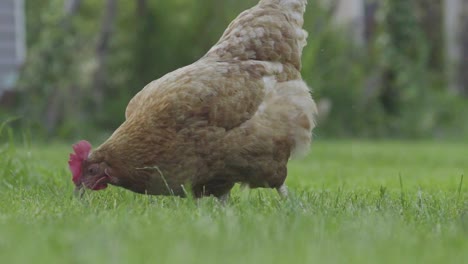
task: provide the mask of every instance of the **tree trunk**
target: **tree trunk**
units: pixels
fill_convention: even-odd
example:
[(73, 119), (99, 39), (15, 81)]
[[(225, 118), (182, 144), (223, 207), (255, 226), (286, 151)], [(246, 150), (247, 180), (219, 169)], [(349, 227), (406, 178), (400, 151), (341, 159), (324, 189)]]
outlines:
[(104, 89), (106, 77), (106, 64), (110, 45), (109, 45), (112, 35), (114, 28), (117, 6), (117, 0), (106, 0), (105, 8), (100, 31), (97, 42), (95, 50), (96, 60), (96, 69), (94, 73), (93, 80), (93, 84), (94, 102), (98, 111), (99, 111), (102, 105), (103, 98), (104, 94)]
[(425, 37), (430, 44), (429, 59), (428, 63), (431, 70), (437, 73), (443, 73), (445, 67), (444, 56), (443, 54), (445, 49), (444, 44), (444, 26), (443, 15), (444, 11), (443, 4), (445, 0), (416, 0), (417, 4), (418, 20), (424, 32)]
[(64, 8), (65, 14), (68, 18), (68, 16), (73, 16), (78, 10), (80, 6), (82, 1), (80, 0), (66, 0), (64, 4)]
[(61, 117), (61, 110), (60, 112), (61, 104), (62, 100), (61, 99), (62, 97), (59, 89), (56, 88), (54, 93), (50, 95), (49, 100), (48, 106), (45, 114), (46, 114), (45, 118), (46, 118), (45, 126), (47, 134), (48, 135), (52, 135), (55, 131), (57, 127), (57, 125)]
[[(377, 13), (380, 6), (380, 2), (373, 1), (369, 1), (365, 3), (364, 8), (364, 35), (363, 37), (366, 43), (367, 44), (371, 43), (376, 34), (378, 26), (377, 17)], [(370, 46), (372, 45), (367, 45)]]
[(464, 0), (445, 0), (445, 22), (446, 54), (448, 74), (449, 89), (458, 94), (462, 94), (468, 97), (468, 78), (466, 75), (468, 68), (468, 1)]
[(139, 16), (143, 16), (146, 15), (147, 5), (147, 0), (136, 0), (137, 4), (136, 5), (136, 12)]
[[(48, 135), (52, 135), (55, 131), (58, 125), (64, 114), (63, 107), (64, 96), (61, 89), (56, 86), (54, 90), (50, 95), (49, 102), (46, 109), (45, 114), (45, 125)], [(78, 11), (82, 0), (66, 0), (64, 4), (64, 15), (59, 25), (59, 26), (63, 27), (65, 32), (69, 31), (71, 26), (71, 21)]]
[(460, 65), (458, 71), (459, 81), (461, 85), (460, 89), (462, 93), (465, 97), (468, 97), (468, 5), (466, 0), (465, 2), (462, 25), (462, 29), (460, 33), (461, 51), (461, 60)]
[(365, 0), (342, 0), (337, 2), (337, 6), (334, 18), (334, 22), (338, 25), (347, 27), (349, 30), (351, 39), (353, 39), (357, 44), (362, 45), (365, 43)]

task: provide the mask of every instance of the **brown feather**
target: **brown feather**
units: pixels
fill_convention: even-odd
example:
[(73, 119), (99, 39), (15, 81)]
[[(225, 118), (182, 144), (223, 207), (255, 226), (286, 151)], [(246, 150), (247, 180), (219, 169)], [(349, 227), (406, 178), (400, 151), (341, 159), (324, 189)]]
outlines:
[(284, 182), (287, 172), (286, 166), (291, 155), (310, 144), (316, 109), (308, 88), (301, 78), (301, 54), (308, 34), (302, 29), (302, 18), (306, 0), (262, 0), (258, 5), (244, 12), (230, 24), (218, 43), (199, 61), (170, 73), (144, 87), (129, 103), (126, 110), (126, 121), (114, 132), (112, 136), (91, 154), (88, 162), (106, 162), (112, 179), (111, 183), (140, 193), (185, 195), (183, 185), (191, 186), (195, 196), (210, 195), (221, 196), (228, 192), (236, 182), (242, 182), (254, 187), (280, 187)]

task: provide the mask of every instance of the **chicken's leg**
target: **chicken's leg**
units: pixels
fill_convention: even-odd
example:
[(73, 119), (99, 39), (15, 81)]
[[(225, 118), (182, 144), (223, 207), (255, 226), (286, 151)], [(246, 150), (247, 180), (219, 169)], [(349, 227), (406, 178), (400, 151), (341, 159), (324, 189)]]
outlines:
[(280, 186), (280, 187), (276, 189), (278, 193), (281, 197), (281, 198), (286, 199), (288, 198), (288, 189), (286, 185), (284, 184)]
[(219, 202), (223, 205), (225, 205), (229, 202), (230, 198), (230, 191), (228, 191), (228, 192), (224, 194), (219, 197), (218, 198)]
[(193, 189), (194, 193), (196, 197), (211, 196), (211, 195), (216, 197), (221, 200), (228, 200), (230, 191), (234, 186), (234, 183), (229, 181), (221, 180), (213, 180), (203, 184), (195, 185)]

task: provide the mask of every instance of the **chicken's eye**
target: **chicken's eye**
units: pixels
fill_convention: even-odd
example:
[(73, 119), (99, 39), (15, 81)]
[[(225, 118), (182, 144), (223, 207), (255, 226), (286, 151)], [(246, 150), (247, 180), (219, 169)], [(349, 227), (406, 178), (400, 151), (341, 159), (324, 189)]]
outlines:
[(88, 169), (88, 173), (92, 175), (94, 175), (98, 173), (98, 167), (95, 163), (94, 165), (91, 165)]

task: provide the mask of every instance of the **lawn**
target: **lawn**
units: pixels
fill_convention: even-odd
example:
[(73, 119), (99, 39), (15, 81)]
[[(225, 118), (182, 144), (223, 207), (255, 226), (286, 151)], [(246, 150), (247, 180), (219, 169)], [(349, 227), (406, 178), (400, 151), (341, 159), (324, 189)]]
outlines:
[(81, 201), (72, 196), (73, 187), (66, 163), (71, 146), (60, 144), (40, 145), (29, 147), (0, 144), (0, 263), (278, 263), (462, 263), (468, 259), (468, 144), (424, 142), (410, 142), (316, 141), (308, 158), (290, 162), (288, 182), (291, 197), (283, 202), (273, 190), (241, 190), (236, 187), (230, 202), (225, 207), (210, 197), (198, 201), (171, 197), (155, 197), (139, 195), (114, 187), (98, 192), (87, 192)]

